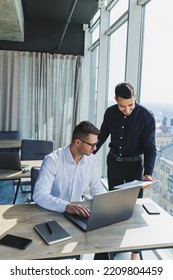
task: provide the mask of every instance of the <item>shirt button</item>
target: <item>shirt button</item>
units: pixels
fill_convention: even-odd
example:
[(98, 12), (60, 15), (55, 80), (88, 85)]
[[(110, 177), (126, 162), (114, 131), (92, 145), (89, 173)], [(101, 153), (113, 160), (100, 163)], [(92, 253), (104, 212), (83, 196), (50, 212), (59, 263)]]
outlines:
[(121, 140), (123, 137), (120, 137)]
[(124, 128), (124, 126), (121, 127)]
[(119, 156), (122, 156), (122, 154), (119, 154)]
[(121, 147), (120, 145), (119, 149), (123, 148)]

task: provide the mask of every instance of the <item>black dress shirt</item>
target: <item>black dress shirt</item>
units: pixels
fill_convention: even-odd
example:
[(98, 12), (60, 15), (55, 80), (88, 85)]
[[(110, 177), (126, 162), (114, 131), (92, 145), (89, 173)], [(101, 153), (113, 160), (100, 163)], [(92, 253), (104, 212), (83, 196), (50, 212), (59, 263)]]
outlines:
[(110, 107), (105, 111), (103, 122), (101, 126), (101, 132), (99, 136), (99, 141), (97, 147), (97, 152), (110, 134), (111, 137), (109, 146), (115, 153), (117, 155), (121, 157), (144, 155), (144, 175), (147, 174), (152, 175), (154, 167), (155, 159), (156, 155), (155, 136), (155, 120), (153, 114), (148, 110), (139, 104), (135, 103), (135, 108), (129, 116), (125, 116), (118, 108), (117, 104)]

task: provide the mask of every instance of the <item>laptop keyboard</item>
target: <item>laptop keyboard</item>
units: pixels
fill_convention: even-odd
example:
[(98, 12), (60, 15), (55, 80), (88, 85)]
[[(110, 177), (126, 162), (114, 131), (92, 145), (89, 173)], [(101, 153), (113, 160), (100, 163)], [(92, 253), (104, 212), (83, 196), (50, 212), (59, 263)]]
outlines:
[(76, 215), (78, 218), (79, 219), (84, 223), (87, 224), (88, 222), (88, 218), (90, 217), (81, 217), (77, 215)]

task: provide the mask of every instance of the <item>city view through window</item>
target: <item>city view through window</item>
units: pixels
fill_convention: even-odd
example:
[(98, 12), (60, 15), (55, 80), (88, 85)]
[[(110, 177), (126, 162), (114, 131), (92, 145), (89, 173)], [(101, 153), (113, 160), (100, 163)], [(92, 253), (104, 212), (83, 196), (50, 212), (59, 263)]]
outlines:
[(173, 45), (170, 36), (173, 25), (173, 19), (171, 15), (173, 4), (171, 0), (160, 1), (152, 0), (146, 5), (144, 42), (143, 55), (142, 80), (140, 103), (152, 111), (155, 117), (156, 123), (156, 137), (157, 155), (153, 177), (160, 182), (154, 186), (148, 191), (150, 197), (154, 200), (168, 212), (173, 216), (173, 111), (172, 84), (171, 86), (172, 75), (173, 53), (172, 54)]

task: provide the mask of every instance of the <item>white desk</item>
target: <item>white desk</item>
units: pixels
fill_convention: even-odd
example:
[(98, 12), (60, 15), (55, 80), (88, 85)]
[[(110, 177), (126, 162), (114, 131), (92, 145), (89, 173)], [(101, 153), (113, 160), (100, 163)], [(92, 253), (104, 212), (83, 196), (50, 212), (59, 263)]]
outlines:
[[(156, 249), (169, 248), (173, 247), (173, 217), (171, 216), (158, 206), (161, 212), (161, 215), (150, 215), (145, 212), (141, 205), (144, 202), (152, 200), (144, 199), (139, 199), (134, 210), (133, 216), (128, 220), (88, 232), (84, 232), (79, 229), (64, 217), (64, 215), (56, 212), (49, 211), (33, 204), (27, 205), (8, 205), (0, 206), (0, 233), (1, 237), (8, 233), (25, 237), (30, 238), (33, 240), (32, 244), (24, 250), (21, 250), (0, 245), (0, 259), (43, 259), (60, 258), (64, 257), (103, 252), (121, 252)], [(33, 228), (35, 224), (48, 221), (48, 220), (53, 219), (60, 223), (72, 236), (72, 239), (51, 245), (50, 246), (45, 243)]]

